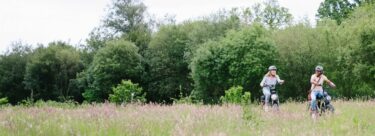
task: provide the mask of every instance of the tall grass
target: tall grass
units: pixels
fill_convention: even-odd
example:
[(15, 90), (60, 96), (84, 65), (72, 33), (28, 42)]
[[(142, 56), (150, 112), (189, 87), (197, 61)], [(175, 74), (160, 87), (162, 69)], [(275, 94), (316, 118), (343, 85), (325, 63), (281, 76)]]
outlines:
[(89, 105), (60, 105), (55, 103), (49, 104), (38, 103), (39, 105), (29, 107), (21, 106), (5, 106), (0, 109), (0, 135), (77, 135), (183, 135), (272, 135), (373, 135), (375, 132), (375, 101), (338, 101), (334, 103), (337, 112), (333, 115), (326, 115), (319, 118), (315, 121), (311, 119), (306, 108), (306, 103), (289, 102), (282, 104), (280, 112), (265, 112), (257, 105), (248, 106), (230, 105), (202, 105), (180, 104), (169, 106), (153, 104), (118, 106), (109, 103)]

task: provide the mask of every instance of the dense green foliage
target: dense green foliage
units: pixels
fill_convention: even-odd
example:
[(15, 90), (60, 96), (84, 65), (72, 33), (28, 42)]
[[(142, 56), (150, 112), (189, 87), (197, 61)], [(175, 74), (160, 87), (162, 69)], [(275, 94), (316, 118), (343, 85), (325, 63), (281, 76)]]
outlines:
[(77, 100), (81, 93), (76, 91), (79, 91), (75, 89), (74, 90), (73, 81), (76, 77), (76, 74), (82, 69), (79, 52), (71, 46), (61, 42), (55, 42), (46, 47), (39, 47), (34, 51), (30, 60), (27, 64), (24, 82), (26, 89), (31, 90), (30, 95), (31, 99), (58, 100), (67, 100), (71, 97), (76, 97)]
[(30, 97), (30, 91), (29, 91), (25, 89), (25, 85), (23, 84), (24, 78), (24, 76), (26, 72), (26, 66), (29, 59), (31, 53), (31, 49), (29, 45), (25, 45), (20, 42), (16, 42), (12, 44), (12, 46), (11, 50), (4, 54), (0, 56), (0, 97), (7, 97), (10, 103), (15, 104), (20, 101), (27, 98), (29, 95)]
[(348, 0), (326, 0), (322, 3), (321, 3), (320, 7), (319, 7), (317, 16), (321, 18), (327, 17), (337, 21), (338, 25), (339, 24), (346, 18), (350, 16), (349, 15), (354, 9), (356, 5), (354, 4), (356, 3), (352, 3)]
[(5, 98), (0, 98), (0, 105), (3, 105), (8, 103), (9, 102), (7, 97), (3, 97)]
[(282, 101), (289, 99), (305, 101), (310, 84), (309, 79), (316, 65), (324, 65), (325, 75), (337, 85), (337, 89), (331, 90), (333, 97), (350, 98), (375, 98), (375, 92), (375, 22), (375, 7), (372, 0), (324, 0), (317, 12), (318, 19), (316, 25), (311, 25), (307, 22), (293, 23), (292, 17), (286, 8), (279, 5), (276, 0), (269, 0), (251, 7), (222, 10), (205, 17), (178, 23), (166, 18), (166, 22), (158, 22), (147, 16), (147, 7), (139, 0), (114, 0), (101, 24), (91, 32), (85, 44), (77, 47), (63, 42), (52, 42), (47, 46), (40, 45), (36, 48), (19, 42), (13, 43), (12, 48), (6, 52), (0, 55), (0, 98), (7, 98), (11, 104), (24, 103), (31, 103), (38, 100), (103, 102), (109, 99), (114, 101), (114, 95), (125, 96), (120, 101), (128, 101), (129, 91), (119, 91), (122, 86), (121, 81), (128, 80), (139, 86), (144, 94), (147, 102), (171, 103), (180, 101), (188, 102), (220, 103), (220, 99), (230, 87), (239, 86), (251, 93), (252, 100), (256, 100), (261, 94), (259, 83), (270, 65), (276, 65), (278, 69), (278, 75), (287, 82), (279, 88), (279, 94)]
[(348, 18), (353, 11), (357, 8), (356, 7), (368, 4), (374, 4), (375, 1), (373, 0), (353, 0), (355, 1), (347, 0), (325, 0), (325, 1), (321, 3), (319, 8), (318, 11), (317, 17), (322, 18), (329, 18), (334, 20), (339, 24), (341, 24), (344, 19)]
[(292, 20), (292, 15), (289, 13), (287, 8), (283, 7), (282, 7), (278, 4), (277, 0), (267, 0), (262, 6), (261, 4), (255, 5), (254, 9), (255, 19), (254, 21), (256, 22), (260, 22), (264, 24), (270, 28), (270, 29), (274, 29), (287, 26)]
[(230, 16), (230, 13), (219, 13), (208, 19), (204, 19), (200, 21), (188, 22), (178, 25), (173, 25), (175, 24), (161, 26), (158, 31), (154, 36), (150, 43), (145, 56), (148, 66), (146, 79), (148, 91), (148, 99), (152, 101), (163, 102), (172, 102), (172, 99), (178, 99), (181, 97), (188, 96), (193, 88), (193, 82), (190, 73), (191, 72), (188, 66), (191, 60), (194, 56), (195, 50), (204, 43), (210, 40), (217, 40), (225, 35), (228, 30), (239, 28), (239, 22), (238, 18), (217, 17), (220, 16)]
[(92, 63), (83, 77), (86, 82), (85, 92), (83, 94), (84, 98), (89, 101), (103, 101), (107, 99), (112, 90), (112, 87), (120, 83), (124, 79), (129, 79), (136, 82), (140, 82), (143, 71), (142, 62), (142, 56), (138, 52), (138, 48), (132, 43), (124, 40), (108, 41), (105, 47), (101, 48), (95, 55)]
[[(337, 52), (339, 43), (337, 35), (337, 27), (335, 22), (327, 20), (328, 21), (320, 22), (315, 28), (302, 24), (295, 25), (279, 31), (274, 32), (274, 39), (277, 45), (279, 64), (278, 62), (279, 73), (282, 78), (287, 80), (285, 85), (281, 86), (285, 92), (279, 94), (282, 96), (291, 97), (295, 99), (303, 99), (307, 96), (307, 91), (310, 85), (309, 80), (314, 71), (314, 67), (317, 65), (323, 65), (326, 71), (325, 73), (330, 80), (336, 73), (341, 68), (336, 66), (336, 60), (339, 55)], [(343, 80), (334, 78), (331, 80), (339, 82)]]
[(144, 16), (147, 8), (143, 3), (138, 0), (114, 0), (108, 12), (108, 14), (103, 21), (104, 25), (103, 27), (106, 28), (111, 37), (121, 37), (129, 41), (134, 43), (140, 50), (142, 53), (147, 47), (147, 45), (151, 38), (151, 32), (150, 27), (147, 23)]
[(200, 48), (198, 50), (191, 63), (192, 75), (195, 85), (195, 89), (192, 95), (198, 99), (202, 99), (206, 102), (217, 102), (222, 95), (224, 95), (224, 90), (230, 89), (229, 87), (238, 85), (242, 86), (247, 90), (251, 90), (253, 94), (257, 94), (259, 87), (258, 83), (259, 83), (265, 73), (264, 73), (268, 66), (274, 64), (275, 60), (275, 48), (268, 35), (266, 30), (260, 26), (254, 24), (254, 26), (237, 31), (230, 31), (227, 36), (217, 41), (208, 42)]
[(188, 40), (187, 34), (182, 31), (181, 28), (174, 26), (167, 26), (161, 28), (150, 43), (147, 54), (147, 58), (149, 66), (148, 76), (149, 82), (148, 80), (149, 100), (163, 100), (170, 101), (171, 98), (177, 98), (180, 93), (188, 94), (192, 88), (190, 83), (189, 74), (188, 63), (184, 59), (184, 54), (188, 47)]

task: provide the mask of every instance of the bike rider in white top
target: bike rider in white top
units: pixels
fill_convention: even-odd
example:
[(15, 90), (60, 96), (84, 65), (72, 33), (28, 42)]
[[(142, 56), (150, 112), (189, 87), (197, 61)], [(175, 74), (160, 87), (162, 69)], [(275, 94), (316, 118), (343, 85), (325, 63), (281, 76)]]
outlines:
[(274, 87), (277, 83), (282, 84), (284, 83), (284, 80), (281, 80), (277, 74), (276, 73), (277, 68), (275, 66), (271, 66), (268, 68), (268, 72), (264, 77), (260, 84), (260, 85), (263, 89), (263, 93), (265, 97), (265, 111), (268, 111), (269, 101), (271, 93), (270, 92), (270, 87), (272, 86)]

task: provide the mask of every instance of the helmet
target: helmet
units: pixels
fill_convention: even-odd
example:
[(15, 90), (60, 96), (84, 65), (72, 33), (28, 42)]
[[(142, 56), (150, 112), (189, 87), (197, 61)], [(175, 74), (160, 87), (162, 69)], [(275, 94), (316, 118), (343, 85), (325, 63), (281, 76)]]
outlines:
[(273, 66), (273, 65), (268, 68), (269, 71), (273, 70), (277, 70), (276, 66)]
[(315, 67), (315, 71), (323, 71), (323, 67), (319, 65)]

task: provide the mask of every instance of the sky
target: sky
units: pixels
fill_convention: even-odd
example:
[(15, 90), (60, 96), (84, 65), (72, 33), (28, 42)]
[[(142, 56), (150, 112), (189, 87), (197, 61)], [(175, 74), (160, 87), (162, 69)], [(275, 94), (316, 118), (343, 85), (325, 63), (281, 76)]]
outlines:
[[(7, 50), (12, 42), (19, 41), (29, 44), (35, 45), (39, 43), (45, 45), (50, 42), (62, 40), (74, 45), (80, 44), (84, 44), (89, 32), (95, 27), (100, 26), (100, 21), (103, 19), (112, 0), (0, 0), (0, 52)], [(262, 2), (262, 0), (143, 0), (148, 9), (148, 12), (155, 17), (161, 19), (167, 14), (171, 16), (175, 16), (177, 22), (204, 16), (215, 12), (221, 9), (230, 9), (234, 7), (249, 7), (258, 2)], [(280, 5), (289, 9), (289, 11), (293, 16), (296, 21), (306, 18), (313, 24), (315, 24), (315, 15), (319, 5), (324, 0), (279, 0)]]

